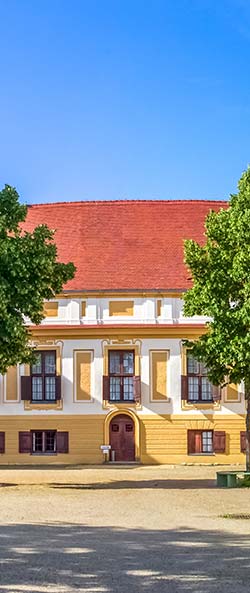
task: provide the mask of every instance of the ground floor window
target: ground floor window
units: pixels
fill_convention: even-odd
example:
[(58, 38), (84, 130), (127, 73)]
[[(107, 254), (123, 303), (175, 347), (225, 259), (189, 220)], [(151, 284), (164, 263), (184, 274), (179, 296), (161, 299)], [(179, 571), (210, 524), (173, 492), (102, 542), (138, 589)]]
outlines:
[(226, 449), (226, 435), (225, 431), (205, 430), (187, 430), (188, 440), (188, 454), (206, 454), (221, 453), (225, 453)]
[(56, 439), (56, 431), (35, 431), (33, 432), (32, 433), (32, 453), (56, 453), (57, 448)]
[(5, 452), (5, 432), (0, 432), (0, 454), (6, 453)]
[(208, 431), (204, 430), (188, 430), (188, 453), (191, 454), (213, 453), (213, 431), (209, 430)]
[(19, 453), (47, 455), (61, 453), (69, 453), (69, 434), (68, 432), (53, 430), (39, 430), (23, 431), (19, 432)]

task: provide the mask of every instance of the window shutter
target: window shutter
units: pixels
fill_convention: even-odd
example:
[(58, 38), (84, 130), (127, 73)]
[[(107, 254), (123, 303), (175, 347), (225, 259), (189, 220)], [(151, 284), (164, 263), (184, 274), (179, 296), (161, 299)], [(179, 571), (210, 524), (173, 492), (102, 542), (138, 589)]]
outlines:
[(140, 403), (141, 401), (141, 380), (140, 376), (134, 376), (133, 379), (134, 397), (134, 399), (135, 401)]
[(103, 400), (105, 401), (109, 401), (110, 397), (110, 384), (109, 377), (107, 376), (103, 376)]
[(188, 399), (188, 378), (186, 375), (182, 375), (181, 378), (181, 399), (187, 401)]
[(222, 400), (221, 399), (221, 387), (219, 386), (212, 385), (212, 398), (214, 402)]
[(56, 376), (55, 380), (56, 384), (56, 400), (61, 400), (61, 376)]
[(242, 453), (245, 453), (246, 451), (246, 433), (245, 431), (241, 431), (240, 434), (240, 449)]
[(57, 453), (68, 453), (69, 451), (69, 439), (68, 432), (58, 432), (56, 433)]
[(5, 432), (0, 432), (0, 454), (6, 453), (5, 452)]
[(31, 453), (32, 451), (32, 435), (30, 431), (26, 431), (24, 432), (19, 432), (19, 453)]
[(32, 397), (32, 377), (30, 376), (21, 376), (21, 400), (31, 401)]
[(226, 449), (226, 435), (225, 431), (214, 431), (213, 436), (213, 443), (214, 453), (225, 453)]
[(188, 450), (188, 454), (192, 454), (196, 452), (195, 436), (196, 432), (195, 430), (188, 430), (187, 432)]

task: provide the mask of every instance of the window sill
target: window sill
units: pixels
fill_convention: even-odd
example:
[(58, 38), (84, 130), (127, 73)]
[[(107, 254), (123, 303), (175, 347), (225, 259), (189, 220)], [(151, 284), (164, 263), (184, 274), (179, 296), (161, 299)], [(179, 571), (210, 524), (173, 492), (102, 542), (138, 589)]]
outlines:
[(134, 401), (136, 400), (127, 401), (129, 400), (121, 401), (115, 401), (103, 400), (103, 409), (120, 409), (125, 408), (123, 409), (130, 408), (134, 408), (141, 409), (141, 401), (139, 402)]
[(120, 404), (133, 404), (138, 403), (134, 400), (107, 400), (109, 404), (115, 404), (113, 405)]
[(189, 453), (188, 456), (191, 457), (201, 457), (206, 456), (204, 457), (211, 456), (215, 456), (215, 453), (213, 452), (209, 452), (207, 453)]
[(28, 411), (37, 410), (62, 410), (63, 408), (63, 403), (62, 399), (60, 400), (51, 401), (51, 404), (46, 401), (42, 401), (38, 402), (24, 400), (24, 410)]
[(217, 410), (221, 408), (221, 401), (206, 401), (208, 402), (192, 401), (182, 400), (181, 406), (182, 410), (203, 409)]
[(199, 404), (204, 404), (213, 405), (215, 403), (214, 400), (187, 400), (187, 403), (190, 404), (196, 405)]
[(57, 452), (32, 452), (31, 455), (34, 456), (43, 456), (41, 457), (48, 456), (57, 456)]
[(31, 403), (33, 405), (37, 405), (41, 404), (40, 405), (44, 404), (51, 405), (56, 404), (58, 400), (54, 399), (56, 400), (32, 400), (28, 403)]

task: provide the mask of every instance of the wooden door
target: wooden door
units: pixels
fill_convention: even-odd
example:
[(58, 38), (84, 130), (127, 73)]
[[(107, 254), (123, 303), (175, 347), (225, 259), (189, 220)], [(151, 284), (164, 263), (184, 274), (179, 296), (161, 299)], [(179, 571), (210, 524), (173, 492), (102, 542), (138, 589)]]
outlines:
[(135, 434), (134, 423), (130, 416), (122, 414), (115, 416), (111, 421), (110, 426), (110, 442), (111, 448), (115, 453), (115, 461), (135, 461)]

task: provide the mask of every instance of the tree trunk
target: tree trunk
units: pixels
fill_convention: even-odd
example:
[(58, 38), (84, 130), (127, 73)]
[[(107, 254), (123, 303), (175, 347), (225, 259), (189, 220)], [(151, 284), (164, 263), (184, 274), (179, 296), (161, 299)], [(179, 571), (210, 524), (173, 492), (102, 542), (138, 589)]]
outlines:
[(246, 471), (250, 473), (250, 382), (247, 381), (245, 384), (245, 389), (246, 409)]

